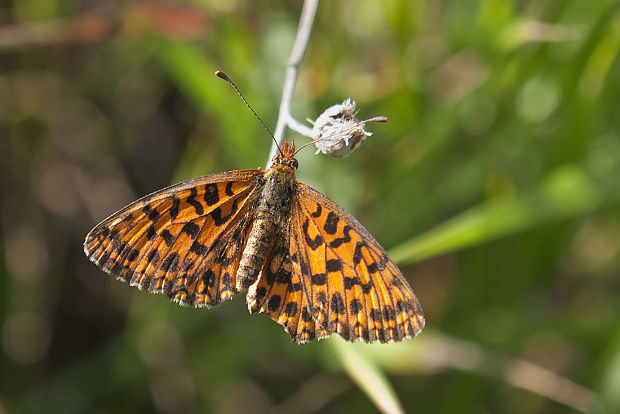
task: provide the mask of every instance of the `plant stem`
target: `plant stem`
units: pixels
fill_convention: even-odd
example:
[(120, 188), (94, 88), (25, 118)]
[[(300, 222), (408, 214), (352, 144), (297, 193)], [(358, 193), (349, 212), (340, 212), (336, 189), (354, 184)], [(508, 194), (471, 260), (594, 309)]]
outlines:
[[(285, 127), (289, 126), (305, 135), (309, 135), (310, 128), (303, 129), (304, 125), (297, 122), (290, 113), (290, 106), (292, 99), (298, 72), (298, 68), (306, 49), (319, 1), (317, 0), (305, 0), (302, 10), (294, 46), (288, 61), (287, 68), (276, 127), (273, 135), (280, 146), (283, 141)], [(267, 164), (269, 168), (272, 159), (278, 151), (277, 146), (273, 143), (271, 148)]]

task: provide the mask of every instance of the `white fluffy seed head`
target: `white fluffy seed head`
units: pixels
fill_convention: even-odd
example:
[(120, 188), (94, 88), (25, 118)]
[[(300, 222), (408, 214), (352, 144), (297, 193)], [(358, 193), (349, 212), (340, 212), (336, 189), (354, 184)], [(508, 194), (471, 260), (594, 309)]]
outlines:
[(367, 137), (373, 134), (365, 130), (365, 121), (361, 122), (356, 119), (356, 102), (348, 98), (341, 104), (333, 105), (325, 110), (313, 123), (313, 136), (317, 150), (317, 154), (320, 152), (335, 157), (345, 157), (351, 154), (355, 150), (360, 147)]

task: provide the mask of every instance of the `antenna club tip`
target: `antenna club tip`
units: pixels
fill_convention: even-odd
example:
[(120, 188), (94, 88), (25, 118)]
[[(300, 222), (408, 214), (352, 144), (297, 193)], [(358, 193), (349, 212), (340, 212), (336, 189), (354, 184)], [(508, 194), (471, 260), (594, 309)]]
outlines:
[(216, 70), (214, 74), (218, 77), (225, 80), (230, 81), (227, 75), (223, 72), (219, 70)]

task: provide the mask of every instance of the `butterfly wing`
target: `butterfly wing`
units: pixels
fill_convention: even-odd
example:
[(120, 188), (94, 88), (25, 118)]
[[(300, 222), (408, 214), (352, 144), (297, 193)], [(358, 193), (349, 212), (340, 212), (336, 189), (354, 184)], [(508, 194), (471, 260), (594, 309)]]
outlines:
[(283, 326), (286, 332), (290, 335), (293, 342), (301, 343), (316, 339), (316, 329), (314, 320), (310, 313), (306, 295), (299, 274), (294, 272), (289, 253), (289, 229), (283, 229), (283, 233), (276, 237), (277, 242), (267, 259), (256, 282), (248, 289), (247, 302), (250, 313), (263, 312), (269, 315), (274, 321)]
[(357, 220), (339, 206), (306, 184), (299, 183), (299, 190), (292, 208), (289, 252), (293, 273), (302, 283), (305, 301), (315, 324), (315, 336), (319, 338), (335, 333), (350, 341), (361, 340), (368, 342), (391, 342), (413, 337), (423, 329), (425, 321), (421, 307), (413, 291), (396, 265), (374, 238)]
[(134, 202), (97, 225), (87, 236), (84, 245), (85, 254), (104, 271), (141, 289), (151, 292), (164, 293), (177, 302), (197, 306), (214, 305), (236, 293), (236, 273), (251, 223), (251, 212), (260, 193), (263, 170), (242, 170), (200, 177), (171, 186), (148, 195)]

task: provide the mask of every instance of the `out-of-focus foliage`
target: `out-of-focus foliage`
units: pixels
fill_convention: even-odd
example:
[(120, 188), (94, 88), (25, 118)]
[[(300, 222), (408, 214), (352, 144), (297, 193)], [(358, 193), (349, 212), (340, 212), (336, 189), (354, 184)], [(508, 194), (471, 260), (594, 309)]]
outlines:
[(13, 0), (0, 17), (0, 412), (150, 412), (373, 412), (380, 410), (443, 413), (482, 412), (553, 413), (594, 410), (620, 411), (620, 85), (620, 12), (617, 1), (362, 1), (321, 2), (297, 86), (292, 112), (301, 121), (350, 96), (359, 103), (359, 119), (385, 114), (390, 122), (369, 127), (375, 134), (348, 159), (331, 159), (308, 150), (299, 154), (299, 177), (350, 210), (396, 258), (425, 308), (428, 327), (414, 340), (395, 345), (350, 345), (331, 340), (299, 346), (290, 343), (282, 328), (263, 316), (248, 316), (242, 296), (210, 310), (182, 309), (162, 296), (145, 294), (107, 277), (82, 254), (82, 240), (92, 225), (137, 197), (180, 180), (219, 171), (264, 166), (271, 141), (229, 86), (211, 74), (218, 68), (228, 72), (269, 126), (275, 123), (286, 63), (295, 34), (302, 2), (202, 1), (85, 2), (81, 1)]

